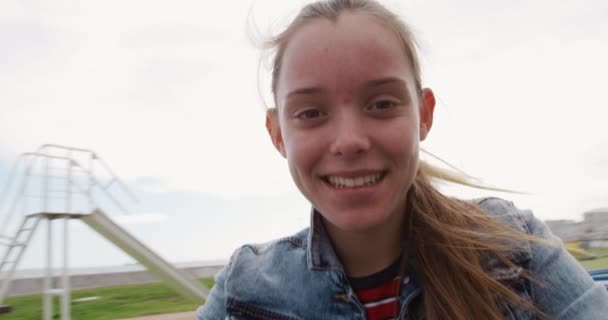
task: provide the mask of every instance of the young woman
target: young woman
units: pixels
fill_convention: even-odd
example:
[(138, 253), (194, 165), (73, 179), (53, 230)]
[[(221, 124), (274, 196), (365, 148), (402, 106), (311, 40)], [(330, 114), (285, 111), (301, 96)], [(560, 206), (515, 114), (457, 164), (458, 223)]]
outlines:
[(517, 210), (510, 202), (494, 198), (466, 202), (442, 195), (430, 184), (434, 178), (467, 184), (464, 180), (419, 161), (419, 144), (432, 129), (435, 100), (432, 90), (422, 87), (420, 69), (411, 31), (398, 17), (374, 1), (356, 0), (328, 0), (307, 5), (287, 28), (269, 43), (276, 49), (272, 79), (275, 107), (268, 110), (266, 124), (275, 147), (287, 161), (295, 184), (312, 205), (311, 226), (297, 234), (263, 245), (246, 245), (235, 252), (229, 263), (219, 275), (207, 301), (199, 310), (198, 319), (557, 319), (608, 319), (608, 293), (594, 282), (543, 224), (526, 211)]

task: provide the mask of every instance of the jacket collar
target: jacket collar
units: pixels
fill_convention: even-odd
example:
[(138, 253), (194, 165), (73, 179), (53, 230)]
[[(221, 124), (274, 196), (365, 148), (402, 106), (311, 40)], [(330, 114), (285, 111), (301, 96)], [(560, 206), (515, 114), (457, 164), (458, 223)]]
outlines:
[[(328, 234), (327, 233), (321, 216), (319, 212), (313, 208), (311, 211), (311, 222), (308, 236), (307, 257), (307, 265), (310, 270), (319, 271), (335, 271), (343, 276), (342, 281), (346, 283), (347, 279), (343, 267), (335, 252)], [(413, 256), (408, 263), (406, 274), (401, 290), (400, 298), (402, 309), (402, 314), (406, 310), (411, 301), (420, 294), (419, 281), (414, 269), (415, 259)]]
[(312, 270), (320, 270), (318, 271), (332, 270), (343, 271), (343, 267), (335, 252), (330, 238), (326, 231), (321, 214), (316, 209), (312, 208), (311, 213), (310, 231), (308, 237), (307, 260), (308, 268)]

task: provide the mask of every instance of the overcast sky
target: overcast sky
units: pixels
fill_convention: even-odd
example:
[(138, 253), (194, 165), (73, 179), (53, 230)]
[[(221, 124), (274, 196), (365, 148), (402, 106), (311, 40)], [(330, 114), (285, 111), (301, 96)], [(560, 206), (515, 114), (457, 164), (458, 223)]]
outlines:
[[(126, 227), (173, 262), (225, 258), (241, 243), (263, 241), (296, 231), (308, 224), (308, 205), (293, 185), (284, 160), (275, 152), (264, 130), (264, 101), (271, 102), (267, 89), (267, 65), (255, 45), (256, 29), (262, 36), (276, 33), (304, 1), (62, 1), (5, 0), (0, 2), (0, 182), (5, 183), (9, 167), (19, 153), (29, 151), (46, 142), (93, 149), (135, 190), (141, 202), (132, 209), (143, 216), (127, 221)], [(601, 0), (534, 0), (502, 1), (395, 0), (383, 2), (404, 17), (413, 26), (420, 44), (424, 85), (433, 88), (439, 100), (433, 129), (424, 148), (490, 185), (529, 192), (525, 195), (497, 194), (513, 200), (519, 207), (532, 209), (541, 219), (579, 219), (584, 211), (608, 205), (608, 115), (606, 97), (608, 76), (608, 2)], [(76, 243), (72, 245), (74, 266), (119, 264), (131, 261), (79, 223), (74, 223)], [(482, 196), (490, 192), (447, 187), (446, 192), (463, 197)], [(38, 266), (42, 257), (42, 249), (33, 245), (24, 266)], [(93, 246), (101, 253), (94, 258), (83, 258)]]

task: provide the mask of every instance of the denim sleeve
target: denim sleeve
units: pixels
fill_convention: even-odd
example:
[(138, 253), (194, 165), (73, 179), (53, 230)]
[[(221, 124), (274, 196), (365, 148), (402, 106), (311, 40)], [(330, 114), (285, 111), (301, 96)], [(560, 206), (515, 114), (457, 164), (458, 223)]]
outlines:
[(229, 263), (215, 276), (215, 283), (208, 296), (205, 302), (197, 311), (197, 320), (209, 320), (226, 319), (226, 297), (225, 286), (229, 272), (232, 266), (234, 257), (236, 255), (236, 251), (231, 258)]
[(535, 305), (551, 319), (564, 320), (584, 319), (589, 320), (603, 320), (608, 319), (608, 291), (601, 285), (595, 282), (584, 269), (565, 249), (560, 239), (551, 233), (548, 227), (541, 221), (534, 217), (530, 211), (519, 211), (530, 234), (549, 241), (554, 246), (549, 246), (537, 243), (531, 243), (531, 259), (529, 267), (534, 280), (530, 282), (531, 286), (531, 292)]

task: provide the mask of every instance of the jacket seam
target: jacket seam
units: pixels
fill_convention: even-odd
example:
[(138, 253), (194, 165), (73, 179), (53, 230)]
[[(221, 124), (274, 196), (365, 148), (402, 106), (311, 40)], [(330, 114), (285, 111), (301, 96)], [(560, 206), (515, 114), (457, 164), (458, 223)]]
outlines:
[(281, 319), (290, 320), (297, 320), (297, 318), (271, 311), (241, 303), (234, 299), (228, 299), (228, 309), (233, 309), (238, 312), (241, 312), (254, 317), (258, 319), (269, 320), (283, 320)]
[(497, 200), (504, 201), (503, 199), (496, 197), (484, 197), (480, 199), (476, 199), (477, 205), (480, 205), (487, 201), (492, 200)]
[(291, 236), (265, 243), (257, 244), (247, 244), (242, 246), (242, 248), (247, 248), (251, 250), (254, 254), (260, 254), (272, 249), (276, 246), (280, 244), (287, 243), (291, 244), (298, 248), (307, 248), (303, 240), (295, 236)]

